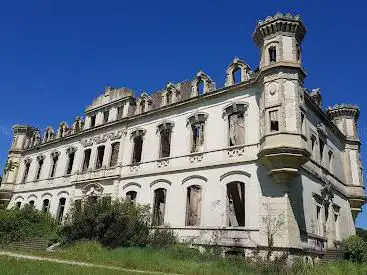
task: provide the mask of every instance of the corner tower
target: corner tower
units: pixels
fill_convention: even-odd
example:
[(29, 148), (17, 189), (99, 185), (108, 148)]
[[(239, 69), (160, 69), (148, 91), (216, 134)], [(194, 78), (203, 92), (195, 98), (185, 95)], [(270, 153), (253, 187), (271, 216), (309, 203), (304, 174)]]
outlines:
[(268, 170), (270, 175), (276, 183), (288, 183), (299, 174), (300, 167), (308, 160), (310, 154), (307, 148), (307, 139), (304, 132), (304, 91), (303, 84), (306, 74), (302, 66), (301, 44), (306, 33), (306, 29), (299, 16), (277, 14), (257, 23), (253, 38), (260, 50), (259, 78), (262, 92), (260, 98), (260, 126), (261, 130), (259, 160)]

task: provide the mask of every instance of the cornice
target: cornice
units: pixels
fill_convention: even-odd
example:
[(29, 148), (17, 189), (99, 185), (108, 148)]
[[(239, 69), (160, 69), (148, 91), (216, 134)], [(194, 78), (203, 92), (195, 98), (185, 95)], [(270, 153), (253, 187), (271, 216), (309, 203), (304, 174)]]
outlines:
[(359, 117), (360, 113), (360, 110), (358, 106), (350, 104), (343, 104), (339, 105), (335, 105), (327, 108), (326, 112), (328, 116), (332, 119), (337, 118), (335, 117), (340, 117), (344, 116), (348, 117), (352, 117), (357, 121)]

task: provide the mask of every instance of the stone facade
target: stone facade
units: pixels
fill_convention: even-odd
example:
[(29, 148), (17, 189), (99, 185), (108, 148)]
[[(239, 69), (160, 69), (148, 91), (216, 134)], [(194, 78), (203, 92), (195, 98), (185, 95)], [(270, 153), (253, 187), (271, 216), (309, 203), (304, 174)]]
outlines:
[(333, 248), (344, 238), (355, 233), (354, 221), (365, 201), (360, 154), (360, 142), (356, 128), (359, 114), (358, 107), (347, 105), (334, 106), (323, 111), (320, 89), (308, 91), (303, 85), (306, 74), (302, 65), (301, 44), (307, 29), (298, 16), (277, 14), (257, 23), (253, 37), (260, 51), (259, 69), (252, 70), (247, 63), (237, 58), (229, 65), (226, 74), (225, 88), (216, 88), (215, 82), (202, 70), (190, 81), (168, 84), (160, 91), (152, 93), (143, 92), (136, 99), (131, 89), (109, 87), (85, 109), (85, 119), (78, 116), (70, 127), (63, 121), (55, 131), (49, 126), (43, 133), (30, 126), (14, 125), (14, 136), (0, 190), (0, 198), (2, 205), (10, 208), (33, 204), (35, 208), (52, 213), (61, 223), (69, 208), (91, 196), (107, 200), (128, 199), (140, 204), (151, 204), (153, 215), (152, 227), (168, 225), (175, 229), (181, 239), (201, 245), (218, 244), (229, 248), (243, 249), (249, 253), (254, 249), (267, 247), (269, 232), (274, 232), (275, 248), (300, 253), (321, 253), (328, 248)]

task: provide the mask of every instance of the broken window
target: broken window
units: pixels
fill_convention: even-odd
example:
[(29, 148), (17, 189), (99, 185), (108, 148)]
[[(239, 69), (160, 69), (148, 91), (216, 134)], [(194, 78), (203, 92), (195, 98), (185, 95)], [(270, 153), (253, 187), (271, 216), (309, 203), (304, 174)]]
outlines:
[(52, 159), (52, 164), (50, 177), (53, 178), (55, 176), (56, 172), (57, 165), (59, 157), (59, 155), (57, 154), (53, 156)]
[(109, 119), (109, 111), (104, 111), (103, 114), (103, 119), (104, 123), (107, 123)]
[(143, 140), (142, 136), (139, 135), (134, 138), (134, 139), (133, 158), (132, 163), (139, 163), (141, 160), (142, 152)]
[(268, 50), (269, 52), (269, 58), (270, 62), (276, 62), (276, 48), (275, 46), (271, 46), (271, 48), (270, 46)]
[(154, 199), (153, 214), (153, 218), (152, 225), (155, 226), (160, 226), (164, 224), (164, 218), (166, 202), (166, 194), (167, 190), (163, 188), (159, 188), (154, 191)]
[(278, 110), (274, 110), (276, 111), (271, 111), (269, 112), (270, 124), (270, 131), (273, 132), (279, 131), (279, 125), (278, 114)]
[(199, 122), (192, 124), (192, 146), (191, 151), (192, 153), (197, 152), (199, 152), (203, 150), (204, 140), (204, 129), (205, 123), (203, 122)]
[(200, 225), (201, 201), (201, 196), (202, 190), (200, 186), (198, 186), (194, 185), (187, 188), (187, 193), (186, 214), (186, 226), (198, 226)]
[(43, 158), (39, 158), (38, 161), (38, 167), (36, 175), (36, 180), (39, 180), (40, 178), (40, 176), (42, 169), (44, 161), (44, 160)]
[(92, 115), (90, 118), (90, 127), (94, 127), (96, 123), (96, 115)]
[(110, 163), (110, 167), (113, 167), (117, 165), (118, 161), (118, 157), (120, 144), (119, 142), (116, 142), (111, 145), (111, 154)]
[(320, 163), (322, 166), (324, 152), (325, 142), (321, 139), (319, 139), (319, 146), (320, 144), (319, 148), (320, 152), (319, 150), (320, 159)]
[(97, 149), (97, 158), (95, 167), (96, 169), (100, 169), (102, 167), (103, 163), (104, 156), (105, 146), (99, 146)]
[(144, 113), (145, 111), (145, 100), (142, 100), (140, 103), (140, 113)]
[(16, 204), (16, 208), (19, 209), (21, 208), (21, 203), (19, 200)]
[(31, 162), (30, 164), (30, 162), (26, 162), (25, 165), (25, 169), (22, 181), (24, 183), (26, 182), (29, 172)]
[(86, 149), (84, 152), (84, 158), (82, 170), (83, 172), (88, 170), (90, 161), (91, 153), (91, 149)]
[(70, 152), (68, 155), (68, 164), (66, 174), (69, 175), (71, 174), (73, 166), (75, 156), (75, 152)]
[(48, 212), (50, 207), (50, 203), (49, 199), (44, 199), (43, 202), (42, 211), (46, 213)]
[(230, 146), (245, 144), (245, 128), (244, 113), (242, 112), (240, 113), (234, 113), (228, 116), (229, 124), (229, 134)]
[(59, 201), (59, 205), (57, 213), (57, 222), (59, 225), (62, 221), (64, 213), (66, 201), (66, 198), (60, 198)]
[(137, 203), (136, 202), (137, 192), (135, 191), (130, 191), (126, 193), (126, 200), (132, 203), (133, 204)]
[(201, 78), (197, 83), (197, 88), (198, 94), (204, 94), (205, 84), (203, 80)]
[(229, 226), (245, 226), (245, 215), (244, 192), (244, 183), (240, 182), (234, 182), (227, 184), (227, 192), (228, 222)]
[(28, 205), (33, 208), (35, 204), (35, 202), (36, 201), (32, 200), (30, 201), (29, 201)]
[(165, 129), (160, 132), (161, 147), (160, 148), (160, 158), (165, 158), (170, 156), (171, 136), (171, 129)]

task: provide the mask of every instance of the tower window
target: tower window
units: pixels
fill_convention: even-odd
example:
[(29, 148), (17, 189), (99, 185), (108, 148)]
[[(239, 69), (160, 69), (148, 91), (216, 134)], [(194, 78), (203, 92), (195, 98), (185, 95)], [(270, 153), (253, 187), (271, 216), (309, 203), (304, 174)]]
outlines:
[(90, 117), (91, 121), (90, 123), (90, 127), (94, 127), (96, 123), (96, 115), (94, 115)]
[(142, 153), (143, 139), (140, 135), (139, 135), (134, 138), (134, 145), (133, 156), (132, 163), (139, 163), (141, 160)]
[(85, 170), (86, 172), (89, 167), (90, 160), (91, 154), (91, 149), (86, 149), (84, 152), (84, 158), (82, 170), (84, 172)]
[(103, 163), (104, 156), (105, 146), (99, 146), (97, 149), (97, 158), (95, 167), (96, 169), (100, 169), (102, 167)]
[(272, 62), (276, 62), (276, 48), (275, 46), (271, 46), (271, 48), (270, 46), (268, 50), (269, 52), (269, 61)]
[(279, 125), (278, 112), (276, 109), (275, 111), (271, 111), (269, 112), (270, 124), (270, 130), (271, 132), (275, 132), (279, 131)]

